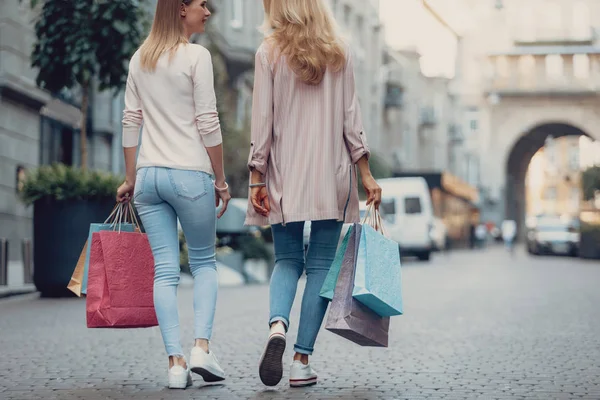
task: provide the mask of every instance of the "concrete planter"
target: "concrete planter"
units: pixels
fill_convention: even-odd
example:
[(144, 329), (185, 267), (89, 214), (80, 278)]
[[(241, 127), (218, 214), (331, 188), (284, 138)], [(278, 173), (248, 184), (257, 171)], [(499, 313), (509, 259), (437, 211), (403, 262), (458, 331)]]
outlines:
[(104, 222), (115, 204), (114, 198), (57, 201), (53, 199), (45, 198), (34, 202), (34, 284), (43, 297), (70, 297), (74, 295), (66, 288), (88, 235), (90, 223)]

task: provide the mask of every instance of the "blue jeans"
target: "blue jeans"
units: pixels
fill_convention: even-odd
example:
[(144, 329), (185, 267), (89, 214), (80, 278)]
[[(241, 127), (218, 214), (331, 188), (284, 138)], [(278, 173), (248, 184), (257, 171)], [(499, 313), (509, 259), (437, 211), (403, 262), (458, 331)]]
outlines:
[(335, 220), (312, 221), (310, 240), (305, 260), (303, 238), (304, 222), (292, 222), (285, 225), (279, 224), (272, 226), (276, 261), (270, 285), (270, 324), (277, 321), (283, 322), (287, 329), (289, 325), (289, 316), (296, 293), (298, 281), (306, 267), (307, 280), (302, 302), (299, 329), (296, 344), (293, 349), (298, 353), (305, 354), (312, 354), (317, 336), (329, 302), (318, 295), (335, 256), (343, 223)]
[(190, 267), (194, 280), (194, 319), (195, 339), (210, 339), (212, 330), (216, 304), (218, 286), (215, 255), (216, 223), (215, 193), (210, 175), (203, 172), (154, 167), (139, 168), (137, 174), (134, 201), (148, 237), (155, 261), (154, 302), (157, 317), (168, 356), (183, 356), (180, 334), (177, 300), (177, 289), (180, 277), (180, 258), (177, 222), (178, 218), (186, 238)]

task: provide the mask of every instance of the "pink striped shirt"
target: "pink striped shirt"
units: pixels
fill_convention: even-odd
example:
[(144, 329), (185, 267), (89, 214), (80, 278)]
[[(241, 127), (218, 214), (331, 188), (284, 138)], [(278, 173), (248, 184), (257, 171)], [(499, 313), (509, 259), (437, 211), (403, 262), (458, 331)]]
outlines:
[(348, 223), (359, 222), (359, 203), (357, 185), (356, 163), (362, 156), (370, 154), (364, 133), (359, 103), (355, 91), (355, 84), (351, 49), (346, 49), (347, 60), (344, 68), (336, 73), (328, 69), (319, 85), (308, 85), (301, 81), (288, 66), (285, 57), (281, 57), (274, 63), (270, 61), (268, 45), (264, 42), (256, 52), (251, 132), (252, 141), (248, 164), (250, 169), (255, 168), (265, 176), (271, 209), (268, 219), (256, 213), (249, 201), (245, 225), (265, 225), (301, 221), (334, 219)]

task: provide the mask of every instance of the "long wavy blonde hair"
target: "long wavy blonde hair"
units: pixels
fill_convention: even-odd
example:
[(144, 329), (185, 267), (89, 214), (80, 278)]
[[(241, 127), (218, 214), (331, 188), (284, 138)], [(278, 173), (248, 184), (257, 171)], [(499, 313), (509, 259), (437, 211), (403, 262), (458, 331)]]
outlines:
[(180, 13), (182, 4), (190, 5), (194, 0), (158, 0), (155, 14), (151, 30), (148, 36), (140, 47), (140, 61), (142, 69), (151, 72), (155, 70), (158, 61), (161, 55), (166, 51), (170, 51), (172, 55), (179, 45), (188, 43)]
[(265, 19), (262, 29), (266, 36), (267, 41), (272, 43), (271, 52), (277, 51), (277, 57), (285, 56), (289, 66), (296, 75), (307, 84), (314, 85), (320, 84), (328, 67), (337, 72), (345, 66), (346, 56), (343, 44), (338, 34), (337, 26), (329, 9), (322, 0), (263, 0), (265, 12)]

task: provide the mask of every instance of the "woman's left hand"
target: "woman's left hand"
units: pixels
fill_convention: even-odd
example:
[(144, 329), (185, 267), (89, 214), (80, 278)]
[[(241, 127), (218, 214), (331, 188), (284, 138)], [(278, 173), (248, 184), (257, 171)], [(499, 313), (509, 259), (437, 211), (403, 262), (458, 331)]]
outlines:
[(127, 181), (126, 181), (118, 188), (116, 198), (117, 202), (123, 202), (130, 201), (133, 197), (135, 187), (135, 183), (131, 183)]

